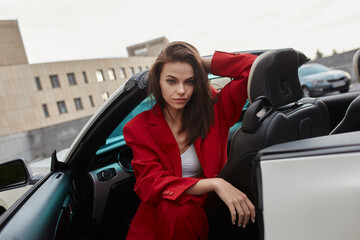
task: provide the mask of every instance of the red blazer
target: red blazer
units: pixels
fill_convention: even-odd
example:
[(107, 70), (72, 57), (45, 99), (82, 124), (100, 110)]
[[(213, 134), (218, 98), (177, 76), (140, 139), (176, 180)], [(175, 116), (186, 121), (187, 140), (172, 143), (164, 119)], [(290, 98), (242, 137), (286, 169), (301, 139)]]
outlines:
[[(132, 165), (136, 179), (135, 190), (142, 202), (133, 220), (136, 225), (145, 220), (147, 225), (154, 214), (157, 204), (163, 199), (171, 200), (183, 204), (191, 200), (203, 202), (204, 196), (194, 196), (184, 193), (185, 190), (200, 180), (193, 178), (183, 178), (180, 153), (177, 143), (165, 119), (159, 106), (155, 105), (153, 110), (149, 110), (139, 114), (134, 118), (124, 127), (123, 132), (126, 143), (132, 148), (134, 156)], [(225, 76), (235, 78), (220, 91), (217, 102), (214, 105), (214, 110), (215, 116), (214, 123), (211, 127), (205, 140), (198, 139), (193, 143), (206, 179), (216, 177), (226, 162), (227, 158), (227, 142), (229, 129), (236, 123), (240, 116), (243, 107), (247, 98), (247, 81), (251, 66), (256, 56), (249, 54), (235, 54), (220, 52), (215, 52), (212, 60), (211, 71), (214, 75)], [(214, 97), (217, 90), (213, 90)]]

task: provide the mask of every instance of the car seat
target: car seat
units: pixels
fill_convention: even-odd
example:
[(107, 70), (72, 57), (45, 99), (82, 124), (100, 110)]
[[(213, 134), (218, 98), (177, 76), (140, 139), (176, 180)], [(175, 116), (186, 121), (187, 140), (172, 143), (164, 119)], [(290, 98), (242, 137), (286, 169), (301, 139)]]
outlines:
[(247, 227), (243, 228), (232, 225), (229, 211), (227, 207), (215, 193), (209, 193), (205, 206), (205, 210), (208, 217), (210, 233), (208, 239), (262, 239), (263, 228), (262, 223), (262, 205), (261, 194), (257, 193), (257, 184), (262, 184), (255, 181), (255, 172), (253, 172), (253, 161), (258, 151), (266, 147), (276, 144), (301, 139), (329, 134), (329, 115), (326, 105), (320, 100), (313, 98), (307, 98), (301, 99), (303, 94), (298, 77), (298, 67), (307, 60), (304, 55), (290, 48), (268, 51), (260, 55), (255, 61), (251, 69), (248, 82), (248, 96), (251, 104), (245, 113), (241, 128), (236, 131), (232, 139), (228, 161), (218, 176), (223, 178), (245, 193), (254, 204), (256, 208), (257, 215), (255, 224), (249, 223)]
[[(348, 132), (353, 131), (359, 131), (360, 129), (360, 96), (358, 96), (350, 103), (348, 107), (344, 117), (338, 125), (332, 130), (330, 134), (335, 134)], [(360, 84), (360, 74), (359, 76), (360, 68), (360, 48), (355, 54), (353, 60), (353, 66), (355, 74), (356, 79)]]

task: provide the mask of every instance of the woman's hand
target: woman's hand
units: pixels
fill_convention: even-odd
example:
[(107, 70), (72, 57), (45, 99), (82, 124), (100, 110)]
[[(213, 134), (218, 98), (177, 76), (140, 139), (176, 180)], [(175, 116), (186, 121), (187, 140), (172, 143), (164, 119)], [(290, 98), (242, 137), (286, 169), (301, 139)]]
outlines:
[(238, 220), (237, 225), (245, 227), (248, 223), (250, 219), (253, 223), (255, 220), (255, 208), (254, 206), (245, 194), (223, 179), (221, 178), (209, 178), (207, 179), (202, 179), (192, 186), (186, 190), (186, 193), (194, 195), (199, 195), (213, 191), (215, 191), (224, 203), (228, 206), (231, 216), (232, 223), (235, 224), (236, 222), (236, 218), (238, 215)]
[(215, 191), (225, 204), (228, 206), (231, 216), (232, 223), (235, 224), (236, 216), (238, 216), (238, 220), (237, 225), (245, 228), (251, 218), (252, 223), (255, 221), (255, 207), (245, 194), (223, 179), (219, 178), (215, 178), (214, 180), (215, 187)]

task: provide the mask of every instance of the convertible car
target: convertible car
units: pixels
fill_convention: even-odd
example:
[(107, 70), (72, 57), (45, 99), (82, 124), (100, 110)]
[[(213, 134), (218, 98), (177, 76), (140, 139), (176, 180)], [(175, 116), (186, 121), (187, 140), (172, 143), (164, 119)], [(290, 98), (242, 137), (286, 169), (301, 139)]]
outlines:
[[(228, 162), (219, 175), (246, 193), (256, 207), (256, 221), (243, 229), (232, 225), (227, 207), (215, 194), (209, 193), (205, 207), (209, 222), (210, 239), (327, 239), (360, 239), (360, 205), (360, 115), (360, 91), (315, 98), (304, 98), (298, 76), (298, 69), (307, 59), (302, 53), (291, 49), (277, 49), (266, 51), (251, 52), (259, 56), (251, 68), (248, 85), (249, 107), (244, 109), (241, 126), (233, 134), (229, 148)], [(124, 239), (140, 201), (133, 190), (135, 180), (131, 166), (132, 152), (122, 137), (122, 128), (126, 122), (150, 104), (146, 98), (146, 71), (132, 77), (112, 95), (88, 122), (73, 143), (62, 162), (57, 160), (56, 151), (52, 156), (50, 172), (32, 187), (0, 217), (0, 239)], [(21, 187), (33, 182), (23, 160), (15, 160), (0, 165), (0, 187), (1, 191)], [(359, 50), (354, 58), (355, 72), (359, 80)]]

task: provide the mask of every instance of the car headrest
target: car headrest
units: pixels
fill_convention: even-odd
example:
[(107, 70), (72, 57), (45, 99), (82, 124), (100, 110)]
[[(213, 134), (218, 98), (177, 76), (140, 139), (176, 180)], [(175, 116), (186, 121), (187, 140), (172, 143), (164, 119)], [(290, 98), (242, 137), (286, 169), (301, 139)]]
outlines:
[(303, 94), (298, 75), (298, 67), (306, 61), (298, 52), (291, 48), (283, 49), (269, 50), (259, 56), (254, 62), (251, 68), (248, 81), (248, 95), (250, 103), (254, 102), (257, 97), (265, 97), (270, 102), (271, 106), (276, 107), (282, 106), (297, 101), (302, 98)]
[(360, 73), (359, 75), (360, 71), (360, 49), (354, 54), (353, 61), (353, 66), (355, 74), (355, 76), (358, 82), (360, 83)]

